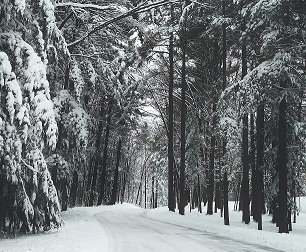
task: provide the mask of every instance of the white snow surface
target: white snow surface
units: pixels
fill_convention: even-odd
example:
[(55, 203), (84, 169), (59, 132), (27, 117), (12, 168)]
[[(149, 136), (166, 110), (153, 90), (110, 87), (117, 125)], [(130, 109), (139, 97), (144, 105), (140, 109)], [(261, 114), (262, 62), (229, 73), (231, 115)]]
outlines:
[(230, 226), (224, 226), (220, 213), (209, 216), (205, 214), (205, 207), (202, 215), (195, 209), (190, 214), (188, 206), (184, 217), (168, 211), (167, 206), (155, 209), (143, 209), (127, 203), (111, 206), (89, 207), (77, 207), (62, 213), (65, 223), (63, 228), (37, 235), (18, 236), (14, 239), (0, 239), (0, 252), (40, 252), (44, 251), (61, 252), (71, 251), (78, 252), (116, 252), (125, 251), (132, 252), (143, 251), (173, 252), (188, 251), (266, 251), (306, 251), (305, 235), (306, 231), (306, 198), (301, 198), (301, 211), (297, 219), (297, 223), (293, 225), (293, 231), (289, 234), (277, 234), (278, 229), (271, 222), (271, 216), (263, 215), (263, 231), (258, 231), (256, 222), (252, 222), (248, 225), (241, 222), (241, 212), (232, 211), (234, 205), (230, 201)]

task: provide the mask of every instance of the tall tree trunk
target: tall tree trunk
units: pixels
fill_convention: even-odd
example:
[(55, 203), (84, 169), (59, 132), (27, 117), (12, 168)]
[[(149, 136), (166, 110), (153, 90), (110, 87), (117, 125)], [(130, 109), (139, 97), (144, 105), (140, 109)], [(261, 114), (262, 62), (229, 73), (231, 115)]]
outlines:
[(255, 172), (256, 174), (255, 168), (256, 170), (255, 161), (255, 139), (254, 120), (254, 115), (255, 114), (251, 113), (250, 118), (250, 158), (251, 178), (251, 213), (254, 219), (254, 211), (256, 202), (255, 197), (256, 190), (255, 187), (256, 181), (256, 177)]
[(95, 197), (96, 189), (97, 177), (98, 169), (100, 162), (101, 159), (100, 154), (101, 143), (103, 128), (103, 119), (104, 111), (103, 106), (101, 106), (100, 119), (99, 123), (98, 124), (98, 128), (96, 141), (95, 148), (96, 148), (95, 152), (94, 161), (90, 163), (93, 163), (93, 167), (90, 168), (93, 169), (93, 173), (90, 172), (89, 179), (90, 182), (91, 180), (91, 185), (90, 196), (88, 205), (91, 206), (93, 206)]
[(124, 198), (126, 189), (127, 179), (129, 171), (129, 163), (127, 158), (125, 164), (126, 165), (125, 170), (123, 174), (123, 182), (121, 196), (121, 203), (125, 202), (124, 201)]
[[(222, 25), (222, 55), (223, 53), (222, 62), (222, 89), (225, 90), (227, 82), (227, 77), (226, 73), (227, 69), (226, 67), (227, 55), (227, 40), (226, 25), (224, 22)], [(229, 221), (228, 200), (228, 187), (227, 174), (227, 170), (225, 170), (223, 176), (223, 195), (224, 203), (223, 201), (224, 215), (224, 223), (225, 225), (229, 225)], [(224, 0), (222, 2), (222, 12), (224, 19), (226, 16), (226, 1)], [(224, 158), (225, 153), (225, 149), (226, 143), (224, 143), (224, 147), (223, 156)]]
[[(293, 223), (296, 223), (297, 213), (297, 203), (296, 205), (297, 190), (296, 177), (298, 173), (297, 169), (295, 168), (293, 168), (293, 187), (293, 196), (294, 205), (293, 212)], [(304, 93), (302, 89), (300, 92), (300, 100), (298, 108), (298, 122), (302, 122), (302, 109), (303, 99)]]
[(220, 183), (221, 165), (221, 156), (220, 147), (219, 143), (217, 148), (218, 152), (218, 169), (214, 169), (216, 170), (215, 179), (215, 205), (214, 212), (217, 213), (217, 211), (219, 208), (220, 210), (222, 205), (221, 200), (221, 192), (220, 187), (221, 187)]
[(223, 180), (224, 196), (224, 223), (225, 225), (229, 225), (229, 217), (228, 200), (228, 185), (227, 172), (224, 172)]
[[(204, 147), (204, 145), (203, 141), (201, 141), (200, 146), (200, 158), (201, 160), (200, 165), (201, 163), (200, 169), (203, 169), (204, 175), (204, 179), (208, 179), (206, 177), (207, 170), (206, 163), (206, 147)], [(203, 127), (201, 116), (199, 113), (198, 121), (200, 136), (205, 136), (205, 128), (204, 130), (205, 122)], [(204, 204), (205, 206), (206, 204), (206, 196), (204, 196), (204, 193), (203, 195), (200, 189), (199, 195), (201, 203), (203, 200)], [(205, 192), (206, 191), (205, 184), (206, 186), (206, 181), (204, 180), (203, 188)], [(202, 213), (202, 206), (200, 212)], [(198, 174), (198, 178), (199, 180), (199, 176)], [(198, 180), (199, 186), (200, 184)]]
[(186, 116), (187, 112), (186, 99), (186, 91), (187, 87), (186, 80), (186, 59), (187, 41), (185, 28), (182, 29), (184, 29), (183, 33), (182, 44), (182, 70), (181, 75), (182, 73), (181, 88), (181, 122), (180, 135), (181, 139), (180, 154), (180, 181), (179, 186), (180, 194), (179, 209), (179, 213), (180, 215), (184, 215), (185, 200), (186, 199), (185, 190), (185, 161), (186, 155), (185, 157), (186, 151)]
[(202, 212), (202, 207), (201, 203), (202, 203), (201, 193), (201, 189), (200, 178), (199, 173), (197, 176), (198, 182), (198, 187), (197, 185), (198, 192), (197, 190), (198, 198), (198, 210), (201, 214)]
[[(278, 196), (279, 202), (279, 233), (289, 233), (288, 226), (288, 217), (287, 212), (288, 214), (287, 197), (287, 187), (288, 189), (287, 180), (287, 120), (286, 122), (287, 104), (286, 99), (287, 98), (283, 97), (279, 106), (279, 120), (278, 124), (279, 128), (279, 145), (278, 149), (277, 162), (279, 173), (279, 198)], [(282, 80), (280, 84), (282, 89), (286, 89), (286, 80)]]
[(248, 147), (248, 116), (246, 113), (243, 117), (243, 123), (242, 144), (242, 157), (243, 173), (241, 191), (241, 197), (242, 203), (241, 201), (242, 211), (242, 221), (246, 223), (247, 225), (250, 221), (250, 217), (249, 198), (249, 168)]
[(68, 209), (68, 183), (67, 183), (63, 181), (64, 182), (60, 182), (60, 188), (62, 188), (62, 194), (61, 196), (62, 202), (61, 206), (62, 204), (62, 209), (60, 210), (65, 211)]
[[(173, 116), (174, 112), (173, 101), (173, 87), (174, 77), (173, 50), (174, 46), (173, 45), (173, 33), (172, 29), (170, 34), (169, 49), (169, 60), (170, 64), (169, 83), (169, 98), (168, 125), (168, 207), (169, 211), (175, 211), (175, 205), (174, 184), (173, 182), (174, 178), (174, 173), (173, 171), (174, 167), (173, 140)], [(173, 6), (172, 4), (170, 8), (171, 14), (171, 20), (173, 23)]]
[(145, 179), (144, 190), (145, 198), (144, 196), (145, 210), (147, 207), (147, 168), (145, 171), (144, 179)]
[(263, 202), (263, 176), (264, 154), (264, 106), (265, 105), (261, 104), (257, 107), (256, 128), (256, 148), (257, 152), (256, 159), (256, 168), (254, 182), (255, 180), (255, 187), (254, 198), (255, 202), (254, 209), (254, 218), (258, 223), (258, 230), (262, 230), (262, 224)]
[[(215, 151), (216, 139), (215, 135), (216, 119), (216, 106), (217, 102), (216, 95), (215, 91), (212, 91), (213, 102), (212, 107), (212, 119), (211, 126), (210, 131), (211, 129), (210, 149), (209, 160), (208, 185), (207, 210), (207, 214), (212, 215), (213, 213), (213, 201), (214, 197), (215, 173)], [(215, 83), (218, 83), (220, 57), (219, 52), (219, 43), (217, 38), (215, 38), (214, 41), (214, 56), (213, 69), (212, 69), (215, 76)]]
[[(206, 146), (209, 144), (207, 144), (204, 149), (204, 160), (205, 178), (205, 182), (206, 188), (205, 193), (204, 206), (208, 203), (209, 187), (209, 179), (210, 181), (209, 172), (209, 148)], [(209, 128), (209, 122), (207, 121), (204, 125), (205, 132), (204, 133), (206, 139), (205, 140), (206, 143), (209, 143), (210, 139), (209, 134), (208, 136)]]
[(70, 199), (71, 207), (74, 207), (76, 204), (77, 195), (78, 183), (78, 174), (76, 170), (75, 170), (73, 174), (73, 179), (70, 192)]
[(152, 198), (151, 196), (152, 201), (152, 205), (151, 203), (152, 208), (154, 208), (155, 197), (155, 193), (154, 182), (155, 178), (156, 177), (152, 176), (152, 190), (151, 188), (152, 192)]
[(136, 200), (135, 204), (136, 202), (136, 205), (139, 197), (139, 195), (143, 194), (142, 193), (142, 183), (144, 174), (146, 167), (145, 168), (146, 164), (146, 160), (145, 159), (142, 169), (141, 174), (141, 178), (140, 183), (138, 189)]
[(155, 196), (154, 208), (157, 208), (158, 206), (158, 182), (156, 179), (156, 183)]
[(108, 153), (108, 147), (110, 130), (110, 126), (112, 107), (112, 100), (109, 100), (108, 105), (107, 122), (105, 131), (105, 135), (103, 151), (102, 169), (101, 173), (100, 182), (101, 184), (100, 191), (98, 199), (98, 205), (101, 205), (104, 200), (106, 174), (107, 157)]
[(119, 171), (120, 159), (121, 155), (122, 141), (121, 137), (119, 137), (117, 149), (116, 158), (116, 164), (114, 178), (114, 182), (112, 190), (111, 201), (111, 205), (113, 205), (115, 204), (118, 192), (118, 179)]
[[(207, 213), (208, 215), (212, 215), (213, 213), (213, 208), (214, 188), (214, 172), (215, 144), (215, 136), (214, 132), (212, 132), (210, 143), (209, 165), (209, 171), (208, 178), (209, 176), (208, 188), (207, 207)], [(212, 131), (215, 131), (214, 130), (215, 122), (216, 102), (214, 97), (213, 106), (213, 116)]]
[[(249, 196), (249, 166), (248, 139), (248, 114), (243, 115), (243, 122), (242, 143), (242, 158), (243, 174), (242, 178), (241, 195), (241, 199), (242, 217), (242, 221), (246, 223), (247, 225), (250, 221), (250, 210), (249, 205), (250, 201)], [(247, 53), (246, 42), (244, 38), (242, 45), (242, 79), (247, 73)], [(243, 22), (242, 27), (243, 32), (245, 29), (245, 25)]]
[(174, 186), (175, 194), (174, 192), (176, 203), (175, 201), (175, 206), (177, 201), (177, 207), (179, 204), (180, 199), (179, 201), (180, 196), (179, 189), (179, 176), (178, 172), (179, 173), (177, 164), (176, 163), (174, 159)]

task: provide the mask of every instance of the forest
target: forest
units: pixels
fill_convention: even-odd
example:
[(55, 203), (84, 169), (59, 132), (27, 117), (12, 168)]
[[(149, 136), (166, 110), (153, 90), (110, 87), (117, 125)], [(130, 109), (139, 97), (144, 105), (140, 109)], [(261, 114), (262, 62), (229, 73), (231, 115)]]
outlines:
[(305, 195), (306, 173), (306, 125), (305, 121), (306, 55), (306, 0), (90, 0), (86, 1), (62, 0), (1, 0), (0, 7), (0, 237), (18, 233), (38, 233), (63, 226), (62, 212), (76, 206), (113, 205), (126, 202), (145, 208), (168, 206), (168, 210), (184, 216), (187, 206), (209, 216), (221, 211), (223, 225), (230, 225), (229, 201), (234, 201), (235, 210), (241, 212), (241, 221), (247, 224), (255, 220), (259, 231), (263, 229), (261, 216), (269, 214), (279, 233), (289, 233), (299, 214), (297, 199)]

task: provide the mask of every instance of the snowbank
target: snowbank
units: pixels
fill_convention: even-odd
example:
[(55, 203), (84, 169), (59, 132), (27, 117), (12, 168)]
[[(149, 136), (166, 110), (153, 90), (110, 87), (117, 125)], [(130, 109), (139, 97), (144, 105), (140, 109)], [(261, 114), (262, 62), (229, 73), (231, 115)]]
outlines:
[(95, 220), (94, 214), (101, 208), (97, 207), (93, 208), (80, 207), (80, 208), (69, 209), (68, 211), (61, 213), (65, 222), (64, 226), (58, 230), (47, 232), (41, 234), (20, 236), (13, 239), (0, 240), (0, 252), (50, 252), (48, 251), (57, 252), (84, 252), (88, 251), (93, 252), (108, 252), (109, 244), (109, 240), (106, 233), (100, 224)]
[(203, 213), (201, 214), (195, 209), (190, 212), (187, 206), (185, 210), (185, 216), (180, 216), (177, 212), (173, 213), (168, 211), (167, 207), (160, 208), (146, 212), (147, 218), (153, 219), (157, 221), (186, 227), (194, 229), (197, 229), (209, 234), (218, 235), (222, 240), (222, 237), (253, 243), (282, 251), (291, 251), (293, 252), (306, 251), (305, 234), (306, 236), (306, 198), (301, 198), (301, 203), (300, 205), (301, 211), (297, 219), (297, 223), (293, 223), (293, 231), (288, 234), (278, 234), (278, 228), (271, 221), (272, 217), (268, 215), (263, 215), (263, 230), (257, 230), (257, 222), (252, 221), (247, 225), (241, 222), (242, 213), (233, 210), (233, 202), (229, 202), (229, 206), (230, 226), (225, 226), (219, 212), (213, 215), (206, 215), (206, 208), (203, 208)]

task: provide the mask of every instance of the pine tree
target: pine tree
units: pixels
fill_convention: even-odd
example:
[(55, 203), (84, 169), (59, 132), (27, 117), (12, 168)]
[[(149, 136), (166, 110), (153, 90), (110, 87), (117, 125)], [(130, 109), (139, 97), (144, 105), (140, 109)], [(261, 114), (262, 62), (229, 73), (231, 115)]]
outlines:
[[(48, 54), (56, 54), (56, 50), (62, 50), (62, 52), (67, 53), (64, 40), (55, 23), (54, 8), (51, 1), (45, 0), (38, 4), (21, 1), (16, 4), (7, 1), (1, 5), (2, 18), (0, 32), (0, 41), (1, 59), (0, 76), (2, 100), (1, 105), (1, 129), (0, 133), (1, 139), (1, 164), (0, 173), (5, 182), (9, 186), (10, 198), (5, 207), (11, 213), (10, 218), (13, 223), (13, 213), (17, 213), (17, 217), (22, 223), (21, 230), (25, 232), (32, 230), (35, 232), (41, 229), (48, 229), (61, 224), (60, 209), (57, 193), (45, 160), (45, 154), (56, 147), (58, 130), (47, 78)], [(19, 228), (14, 220), (13, 231)], [(30, 36), (26, 35), (25, 27)]]

